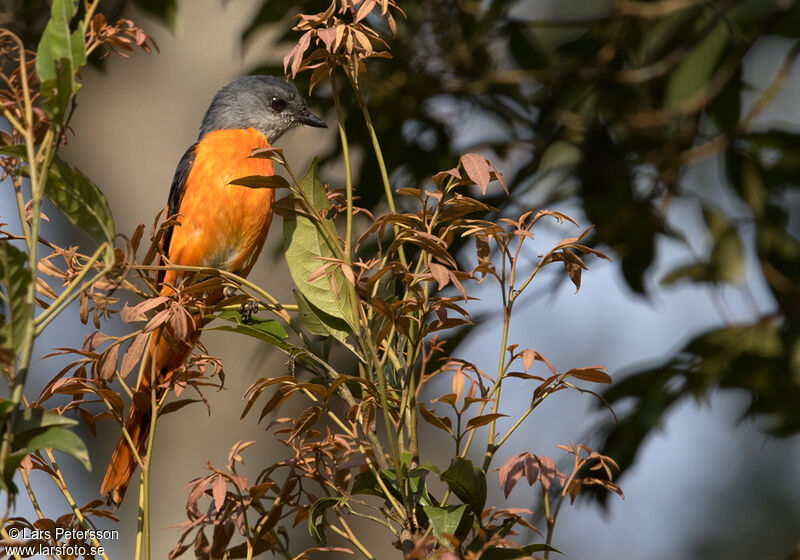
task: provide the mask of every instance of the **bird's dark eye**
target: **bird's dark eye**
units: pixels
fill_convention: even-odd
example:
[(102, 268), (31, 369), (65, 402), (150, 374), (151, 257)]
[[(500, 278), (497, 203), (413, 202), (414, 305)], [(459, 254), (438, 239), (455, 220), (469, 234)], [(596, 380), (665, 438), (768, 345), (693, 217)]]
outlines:
[(273, 97), (270, 102), (270, 106), (272, 110), (278, 113), (282, 112), (286, 106), (286, 101), (277, 97)]

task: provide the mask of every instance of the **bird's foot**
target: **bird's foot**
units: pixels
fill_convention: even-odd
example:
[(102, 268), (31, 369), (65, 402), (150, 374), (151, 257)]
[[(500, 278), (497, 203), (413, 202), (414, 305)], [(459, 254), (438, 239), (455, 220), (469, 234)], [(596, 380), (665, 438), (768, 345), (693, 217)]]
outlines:
[(257, 313), (259, 309), (259, 305), (254, 299), (249, 299), (245, 302), (243, 302), (240, 308), (240, 312), (242, 319), (244, 323), (248, 323), (251, 319), (253, 315)]

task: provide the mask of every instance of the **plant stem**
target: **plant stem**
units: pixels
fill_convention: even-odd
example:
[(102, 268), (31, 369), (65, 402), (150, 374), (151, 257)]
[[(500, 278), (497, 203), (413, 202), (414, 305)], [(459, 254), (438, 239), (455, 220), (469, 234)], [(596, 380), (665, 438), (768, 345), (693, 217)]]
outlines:
[(144, 486), (143, 479), (144, 469), (140, 469), (140, 487), (138, 507), (139, 513), (137, 517), (137, 528), (134, 560), (141, 560), (143, 535), (144, 531), (143, 526), (143, 517), (142, 513), (144, 509), (144, 494), (142, 490)]
[[(52, 127), (46, 133), (43, 142), (47, 142), (42, 168), (43, 175), (40, 177), (35, 150), (35, 142), (31, 121), (32, 109), (27, 106), (30, 102), (25, 75), (27, 70), (23, 65), (21, 72), (26, 99), (26, 109), (28, 125), (25, 136), (28, 159), (29, 177), (32, 195), (31, 206), (32, 215), (29, 235), (26, 239), (28, 251), (28, 262), (30, 281), (25, 297), (25, 302), (30, 305), (30, 319), (26, 324), (19, 347), (19, 360), (10, 395), (12, 406), (0, 447), (0, 465), (5, 465), (11, 452), (15, 425), (20, 404), (22, 401), (28, 372), (31, 362), (34, 342), (36, 334), (34, 321), (38, 256), (38, 243), (42, 200), (44, 193), (46, 177), (52, 157), (51, 143), (54, 137), (54, 131)], [(21, 64), (25, 56), (21, 51)]]
[(330, 64), (330, 74), (331, 86), (337, 117), (338, 130), (342, 147), (345, 168), (346, 182), (346, 225), (345, 248), (345, 261), (349, 266), (352, 262), (352, 232), (353, 210), (353, 196), (352, 177), (349, 147), (346, 131), (344, 126), (345, 116), (344, 110), (341, 104), (336, 79), (336, 70), (334, 65)]
[[(51, 476), (62, 494), (65, 498), (82, 527), (86, 530), (92, 530), (92, 526), (88, 522), (77, 505), (74, 499), (69, 491), (65, 481), (51, 449), (45, 449), (45, 452), (54, 469), (55, 475)], [(102, 548), (101, 543), (93, 536), (90, 540), (95, 547)], [(104, 550), (101, 555), (104, 560), (110, 560)]]
[(356, 536), (348, 525), (344, 519), (342, 514), (337, 512), (338, 519), (345, 531), (343, 531), (334, 525), (331, 525), (331, 529), (338, 534), (348, 540), (369, 560), (375, 560), (375, 558)]
[[(158, 412), (157, 386), (156, 369), (156, 359), (151, 359), (150, 384), (151, 410), (150, 429), (142, 471), (142, 489), (140, 493), (142, 496), (142, 517), (144, 541), (144, 560), (150, 560), (150, 475), (154, 441)], [(158, 356), (158, 347), (160, 340), (161, 328), (156, 333), (156, 343), (153, 352), (153, 356)]]
[[(501, 391), (502, 379), (505, 368), (505, 356), (508, 339), (512, 304), (510, 302), (504, 309), (504, 314), (503, 331), (501, 341), (500, 355), (498, 367), (497, 391), (493, 401), (492, 413), (497, 413), (499, 409)], [(489, 424), (489, 433), (486, 453), (484, 458), (483, 467), (484, 471), (488, 470), (495, 451), (496, 425), (494, 420)]]
[[(388, 205), (391, 213), (396, 213), (396, 208), (385, 162), (380, 145), (367, 105), (360, 88), (354, 80), (351, 73), (345, 67), (345, 72), (355, 93), (365, 121), (377, 161)], [(403, 266), (407, 266), (407, 261), (404, 253), (403, 246), (398, 246), (398, 255)], [(398, 231), (397, 226), (394, 226), (395, 236)]]

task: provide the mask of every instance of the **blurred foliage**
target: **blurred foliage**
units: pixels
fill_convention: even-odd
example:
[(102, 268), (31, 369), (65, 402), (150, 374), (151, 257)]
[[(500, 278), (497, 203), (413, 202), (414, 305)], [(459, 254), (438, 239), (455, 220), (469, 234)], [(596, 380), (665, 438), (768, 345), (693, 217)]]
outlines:
[[(659, 238), (686, 243), (686, 233), (667, 223), (667, 214), (675, 201), (690, 201), (702, 209), (711, 246), (705, 256), (664, 276), (663, 283), (684, 282), (720, 287), (743, 284), (744, 253), (750, 250), (776, 302), (776, 311), (749, 324), (732, 325), (699, 334), (663, 364), (633, 372), (605, 394), (610, 403), (631, 399), (634, 405), (603, 433), (604, 453), (616, 458), (623, 469), (631, 465), (645, 438), (660, 425), (675, 404), (688, 396), (702, 397), (717, 387), (745, 390), (752, 396), (748, 414), (764, 416), (768, 432), (784, 436), (800, 431), (800, 242), (787, 228), (800, 174), (800, 136), (795, 129), (758, 126), (758, 116), (780, 91), (800, 50), (800, 4), (794, 0), (621, 0), (600, 2), (549, 4), (547, 17), (536, 0), (491, 0), (484, 2), (422, 0), (401, 4), (408, 18), (399, 20), (392, 61), (371, 61), (365, 84), (376, 131), (391, 164), (402, 159), (402, 166), (391, 170), (394, 186), (418, 184), (468, 150), (480, 150), (502, 164), (512, 197), (486, 201), (507, 212), (510, 205), (541, 206), (565, 199), (579, 200), (589, 220), (597, 225), (594, 244), (611, 248), (631, 290), (644, 297)], [(768, 36), (783, 38), (787, 48), (781, 68), (768, 84), (745, 84), (742, 69), (756, 42)], [(322, 12), (329, 6), (327, 0), (264, 0), (251, 25), (242, 32), (243, 43), (271, 23), (288, 20), (296, 13)], [(746, 217), (725, 215), (726, 202), (691, 190), (684, 185), (688, 170), (709, 157), (719, 164), (725, 192)], [(357, 176), (362, 206), (372, 207), (381, 200), (380, 175), (374, 158), (366, 158)], [(344, 101), (350, 142), (368, 153), (372, 144), (354, 101)], [(20, 12), (19, 24), (35, 34), (38, 1), (10, 2)], [(166, 19), (174, 12), (174, 2), (134, 1)], [(313, 92), (322, 105), (332, 106), (329, 88), (320, 86)], [(252, 72), (282, 74), (283, 68), (267, 61)], [(298, 76), (298, 87), (307, 86), (308, 72)], [(287, 32), (282, 40), (297, 41), (296, 32)], [(320, 163), (332, 161), (337, 146)]]

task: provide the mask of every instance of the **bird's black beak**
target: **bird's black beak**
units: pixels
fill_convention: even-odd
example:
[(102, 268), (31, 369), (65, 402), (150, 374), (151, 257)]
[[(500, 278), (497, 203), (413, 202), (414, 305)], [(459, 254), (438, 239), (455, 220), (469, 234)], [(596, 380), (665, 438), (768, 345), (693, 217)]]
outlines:
[(322, 119), (310, 112), (306, 114), (297, 116), (296, 119), (300, 124), (321, 128), (327, 128), (327, 124)]

